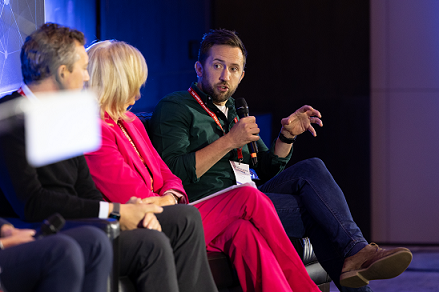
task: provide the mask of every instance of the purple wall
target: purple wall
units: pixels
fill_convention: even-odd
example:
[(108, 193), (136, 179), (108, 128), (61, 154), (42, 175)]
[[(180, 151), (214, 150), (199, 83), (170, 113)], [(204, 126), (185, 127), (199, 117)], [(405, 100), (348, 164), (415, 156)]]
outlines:
[(439, 244), (439, 234), (433, 227), (439, 221), (439, 213), (437, 209), (439, 202), (439, 134), (436, 123), (436, 116), (439, 109), (439, 14), (439, 2), (434, 0), (371, 0), (371, 60), (372, 174), (372, 200), (373, 222), (372, 237), (374, 241), (394, 243), (416, 243)]

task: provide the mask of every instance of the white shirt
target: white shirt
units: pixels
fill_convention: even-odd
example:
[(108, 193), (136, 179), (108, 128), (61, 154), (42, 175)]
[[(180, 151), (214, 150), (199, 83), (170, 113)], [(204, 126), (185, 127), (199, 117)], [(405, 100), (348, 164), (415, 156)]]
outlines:
[(226, 105), (220, 106), (215, 104), (216, 107), (222, 112), (223, 112), (226, 117), (228, 117), (228, 107)]

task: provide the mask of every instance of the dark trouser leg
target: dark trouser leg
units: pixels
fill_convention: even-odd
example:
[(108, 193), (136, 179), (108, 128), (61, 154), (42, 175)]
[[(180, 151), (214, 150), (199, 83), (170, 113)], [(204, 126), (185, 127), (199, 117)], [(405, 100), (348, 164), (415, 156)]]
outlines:
[(181, 205), (165, 206), (163, 213), (157, 215), (163, 231), (168, 237), (173, 250), (175, 260), (175, 264), (178, 280), (179, 292), (205, 291), (217, 291), (207, 260), (206, 247), (203, 228), (200, 215), (197, 209), (193, 206)]
[(171, 246), (168, 237), (162, 232), (146, 229), (138, 229), (127, 231), (122, 231), (119, 238), (120, 254), (120, 271), (121, 275), (128, 275), (135, 284), (138, 291), (155, 291), (172, 292), (179, 291), (178, 286), (173, 254)]
[(163, 231), (159, 232), (154, 230), (142, 229), (121, 232), (120, 238), (121, 260), (121, 274), (129, 276), (137, 285), (139, 291), (183, 292), (196, 291), (217, 291), (208, 265), (202, 225), (199, 213), (195, 207), (182, 205), (164, 207), (163, 213), (156, 214)]
[(44, 291), (55, 291), (77, 292), (81, 291), (84, 275), (84, 258), (78, 243), (68, 236), (59, 234), (61, 235), (50, 236), (40, 240), (11, 247), (0, 252), (0, 266), (2, 270), (0, 279), (6, 291), (11, 292)]
[(263, 192), (272, 200), (288, 235), (292, 237), (298, 237), (309, 236), (319, 261), (334, 281), (341, 291), (371, 291), (368, 286), (354, 290), (339, 286), (339, 279), (343, 263), (345, 258), (356, 253), (367, 244), (360, 230), (353, 220), (343, 194), (322, 161), (318, 159), (309, 159), (298, 163), (285, 170), (259, 188)]
[(113, 254), (111, 242), (105, 233), (100, 229), (90, 226), (84, 226), (82, 227), (76, 228), (61, 232), (74, 239), (80, 246), (83, 256), (85, 264), (85, 272), (82, 289), (81, 291), (88, 292), (106, 292), (107, 281), (113, 261)]

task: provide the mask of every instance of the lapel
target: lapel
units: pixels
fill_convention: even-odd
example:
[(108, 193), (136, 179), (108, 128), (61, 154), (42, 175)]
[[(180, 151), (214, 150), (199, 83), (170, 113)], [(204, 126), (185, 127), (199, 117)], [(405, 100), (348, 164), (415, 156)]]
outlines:
[[(125, 160), (129, 165), (133, 165), (136, 170), (142, 177), (144, 181), (147, 185), (149, 190), (151, 187), (151, 183), (150, 174), (148, 170), (142, 162), (140, 158), (132, 145), (119, 126), (110, 118), (109, 118), (112, 122), (115, 130), (117, 134), (117, 139), (118, 147), (120, 150), (120, 153), (127, 153), (123, 155)], [(120, 121), (131, 138), (137, 149), (147, 165), (151, 171), (152, 176), (153, 174), (153, 179), (155, 179), (154, 174), (156, 169), (155, 165), (151, 163), (151, 157), (149, 149), (146, 142), (136, 127), (133, 122)], [(122, 148), (126, 150), (121, 149)]]

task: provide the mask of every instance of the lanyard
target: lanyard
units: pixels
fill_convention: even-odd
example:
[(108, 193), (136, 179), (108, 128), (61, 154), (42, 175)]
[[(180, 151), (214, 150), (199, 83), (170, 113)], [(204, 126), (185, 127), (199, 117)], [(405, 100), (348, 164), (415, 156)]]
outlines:
[[(190, 87), (188, 90), (189, 92), (200, 105), (212, 118), (221, 129), (222, 130), (224, 135), (226, 134), (216, 114), (209, 110), (205, 104), (202, 101), (198, 94)], [(243, 159), (242, 148), (238, 148), (237, 151), (238, 156), (238, 160), (241, 162)], [(238, 120), (235, 116), (234, 121), (236, 124), (238, 121)]]
[(131, 137), (128, 133), (124, 125), (119, 121), (118, 120), (117, 124), (120, 128), (125, 136), (133, 147), (141, 161), (148, 171), (150, 176), (151, 187), (151, 191), (154, 192), (154, 187), (153, 189), (154, 183), (153, 175), (152, 173), (146, 162), (140, 153), (134, 142)]
[(17, 91), (19, 94), (29, 99), (32, 103), (40, 101), (38, 99), (30, 90), (24, 83)]
[(19, 94), (26, 97), (26, 94), (24, 92), (22, 87), (20, 87), (17, 91)]

